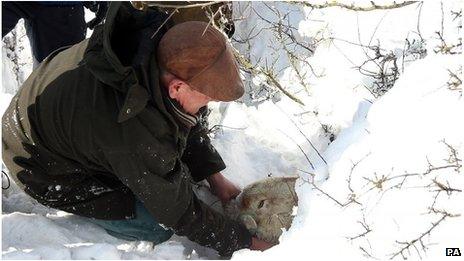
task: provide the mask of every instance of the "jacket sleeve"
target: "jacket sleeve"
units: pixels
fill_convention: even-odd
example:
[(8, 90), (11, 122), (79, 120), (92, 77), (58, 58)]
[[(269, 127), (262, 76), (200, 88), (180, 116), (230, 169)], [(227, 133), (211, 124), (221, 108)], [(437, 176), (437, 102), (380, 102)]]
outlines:
[(225, 169), (226, 165), (217, 151), (213, 146), (210, 139), (207, 134), (208, 132), (208, 125), (205, 114), (206, 114), (206, 106), (202, 110), (202, 116), (200, 119), (199, 123), (192, 128), (187, 139), (186, 148), (182, 157), (182, 161), (185, 162), (190, 170), (192, 178), (196, 182), (203, 180), (209, 176)]
[(191, 240), (205, 246), (214, 248), (223, 256), (231, 255), (236, 250), (249, 247), (251, 243), (251, 235), (245, 227), (237, 222), (226, 218), (197, 199), (192, 190), (191, 179), (188, 168), (174, 153), (170, 153), (168, 147), (162, 146), (158, 143), (144, 144), (143, 146), (132, 152), (122, 151), (110, 151), (106, 152), (108, 160), (113, 172), (141, 201), (147, 209), (159, 223), (171, 228), (179, 235), (186, 236)]
[(218, 213), (202, 202), (194, 195), (185, 214), (181, 217), (177, 224), (173, 227), (177, 235), (186, 236), (191, 240), (196, 242), (204, 246), (210, 247), (217, 250), (221, 256), (231, 256), (234, 251), (244, 248), (250, 248), (252, 236), (248, 230), (241, 224), (230, 220)]

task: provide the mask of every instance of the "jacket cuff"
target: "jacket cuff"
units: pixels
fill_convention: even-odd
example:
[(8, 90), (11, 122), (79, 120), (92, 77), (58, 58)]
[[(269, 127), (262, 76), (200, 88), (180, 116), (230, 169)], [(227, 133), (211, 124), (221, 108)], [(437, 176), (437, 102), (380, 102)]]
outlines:
[(210, 247), (218, 251), (219, 255), (226, 257), (230, 257), (236, 251), (242, 249), (251, 247), (252, 236), (245, 226), (237, 221), (232, 220), (215, 211), (201, 201), (194, 195), (189, 207), (182, 217), (173, 228), (176, 234), (180, 236), (187, 236), (190, 240), (194, 241), (203, 246)]

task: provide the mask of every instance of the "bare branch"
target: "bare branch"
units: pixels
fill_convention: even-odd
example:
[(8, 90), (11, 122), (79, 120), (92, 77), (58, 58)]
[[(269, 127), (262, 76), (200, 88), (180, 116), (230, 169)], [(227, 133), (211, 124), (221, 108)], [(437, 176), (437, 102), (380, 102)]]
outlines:
[(316, 176), (312, 173), (310, 173), (304, 172), (310, 175), (310, 179), (308, 180), (302, 178), (303, 181), (312, 185), (314, 189), (315, 189), (321, 193), (334, 202), (341, 207), (345, 207), (351, 204), (352, 203), (356, 203), (360, 205), (361, 205), (360, 203), (352, 200), (348, 200), (347, 202), (343, 203), (336, 199), (332, 196), (317, 186), (314, 180), (314, 176)]
[(462, 50), (459, 49), (462, 47), (462, 42), (459, 42), (455, 44), (450, 44), (445, 41), (447, 40), (445, 40), (442, 32), (436, 31), (438, 32), (435, 32), (442, 44), (434, 48), (434, 52), (436, 53), (449, 54), (458, 54), (462, 53)]
[(372, 258), (377, 260), (379, 259), (374, 257), (362, 247), (359, 247), (359, 248), (364, 254), (366, 256), (370, 258)]
[(311, 141), (299, 127), (294, 120), (287, 115), (281, 108), (277, 106), (288, 118), (297, 129), (300, 133), (303, 136), (313, 149), (318, 155), (327, 166), (327, 162), (324, 158)]
[(157, 29), (153, 34), (151, 37), (151, 38), (155, 38), (154, 37), (161, 29), (169, 20), (176, 12), (178, 12), (179, 9), (177, 8), (173, 10), (170, 14)]
[(276, 78), (275, 73), (271, 70), (265, 69), (258, 65), (254, 65), (234, 48), (233, 47), (234, 54), (238, 62), (244, 69), (248, 71), (253, 75), (261, 75), (265, 76), (269, 83), (273, 86), (280, 90), (281, 92), (292, 100), (304, 106), (305, 104), (298, 98), (283, 88)]
[(398, 179), (402, 179), (402, 181), (398, 184), (394, 186), (398, 188), (401, 187), (407, 178), (417, 176), (426, 176), (430, 174), (434, 171), (451, 168), (457, 169), (456, 168), (461, 166), (456, 164), (445, 165), (437, 167), (432, 166), (429, 162), (429, 167), (425, 172), (419, 173), (407, 173), (399, 175), (391, 176), (382, 176), (382, 178), (375, 181), (371, 180), (368, 181), (372, 182), (377, 188), (381, 189), (384, 182), (390, 181)]
[(362, 237), (365, 237), (368, 233), (372, 232), (372, 230), (365, 220), (365, 216), (363, 214), (363, 219), (364, 220), (356, 222), (359, 224), (363, 227), (364, 230), (365, 231), (357, 235), (352, 237), (348, 237), (348, 239), (352, 241), (356, 239), (358, 239)]
[(399, 3), (393, 2), (392, 4), (388, 5), (378, 5), (371, 1), (371, 5), (362, 7), (360, 6), (356, 6), (353, 4), (348, 5), (348, 4), (341, 3), (334, 1), (328, 2), (321, 4), (315, 4), (305, 1), (301, 1), (303, 2), (294, 2), (292, 3), (298, 4), (315, 9), (320, 9), (334, 7), (338, 7), (354, 11), (362, 11), (366, 12), (367, 11), (382, 10), (386, 10), (399, 8), (413, 4), (421, 2), (422, 1), (406, 1)]
[(450, 76), (450, 78), (447, 83), (449, 91), (450, 90), (455, 91), (459, 91), (461, 94), (462, 97), (462, 79), (456, 74), (462, 75), (462, 65), (458, 70), (457, 74), (448, 69), (448, 72)]
[(304, 155), (309, 164), (310, 164), (312, 170), (313, 169), (314, 171), (314, 166), (313, 164), (310, 160), (308, 156), (300, 145), (286, 133), (282, 131), (279, 130), (280, 132), (286, 136), (296, 144), (300, 150)]
[(164, 4), (167, 2), (147, 1), (132, 1), (137, 3), (138, 2), (142, 4), (135, 7), (138, 9), (146, 8), (148, 6), (152, 7), (167, 8), (179, 9), (198, 8), (198, 7), (203, 8), (220, 3), (221, 3), (221, 1), (217, 2), (218, 1), (211, 1), (199, 3), (183, 5), (176, 5)]
[(247, 128), (242, 128), (232, 127), (218, 124), (213, 126), (208, 130), (208, 133), (213, 133), (219, 130), (220, 129), (224, 128), (236, 130), (244, 130)]
[(449, 195), (451, 195), (453, 191), (454, 192), (462, 192), (462, 190), (460, 189), (452, 188), (449, 183), (448, 181), (446, 185), (445, 185), (442, 183), (441, 183), (435, 179), (433, 179), (433, 184), (434, 184), (438, 187), (439, 191), (444, 191)]
[(457, 166), (455, 170), (456, 172), (460, 172), (460, 169), (462, 166), (461, 162), (463, 161), (459, 158), (458, 159), (458, 154), (455, 148), (449, 144), (444, 140), (442, 140), (442, 143), (446, 145), (449, 151), (450, 155), (448, 159), (447, 160), (448, 163), (455, 164)]
[(349, 173), (347, 181), (348, 185), (348, 189), (349, 189), (351, 193), (349, 197), (352, 200), (356, 200), (357, 195), (356, 194), (353, 189), (351, 185), (352, 176), (355, 169), (363, 160), (370, 156), (371, 152), (370, 152), (367, 154), (362, 158), (358, 161), (354, 163), (355, 162), (352, 162), (352, 166), (350, 170), (350, 175)]
[(421, 246), (424, 252), (426, 251), (426, 247), (424, 243), (423, 242), (423, 238), (426, 236), (431, 234), (433, 230), (435, 230), (437, 226), (441, 224), (445, 219), (452, 217), (457, 217), (461, 215), (456, 215), (443, 211), (437, 211), (436, 209), (434, 213), (440, 214), (442, 215), (437, 221), (432, 223), (431, 227), (414, 239), (409, 241), (396, 241), (396, 243), (403, 246), (396, 252), (391, 254), (390, 260), (391, 260), (396, 257), (396, 256), (401, 255), (406, 259), (404, 252), (409, 250), (411, 247), (415, 248), (420, 257), (420, 254), (417, 248), (416, 243), (420, 243)]

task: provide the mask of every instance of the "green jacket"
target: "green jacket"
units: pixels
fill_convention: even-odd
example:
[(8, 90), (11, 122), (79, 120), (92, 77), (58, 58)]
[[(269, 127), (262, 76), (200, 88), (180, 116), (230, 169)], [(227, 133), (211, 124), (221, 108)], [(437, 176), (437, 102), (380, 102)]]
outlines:
[(179, 235), (184, 235), (200, 244), (214, 248), (222, 255), (230, 255), (233, 251), (251, 246), (251, 236), (245, 227), (224, 217), (199, 200), (192, 191), (192, 182), (200, 180), (225, 168), (223, 161), (211, 144), (201, 119), (184, 113), (175, 102), (169, 99), (159, 84), (157, 63), (155, 53), (157, 43), (167, 28), (163, 28), (153, 37), (159, 26), (166, 20), (166, 15), (154, 10), (144, 12), (133, 9), (129, 3), (113, 2), (110, 6), (105, 24), (96, 28), (91, 38), (73, 46), (53, 52), (30, 76), (13, 99), (2, 119), (3, 131), (3, 159), (14, 179), (24, 191), (44, 205), (89, 217), (104, 219), (132, 218), (134, 214), (134, 202), (137, 197), (160, 223), (173, 229)]

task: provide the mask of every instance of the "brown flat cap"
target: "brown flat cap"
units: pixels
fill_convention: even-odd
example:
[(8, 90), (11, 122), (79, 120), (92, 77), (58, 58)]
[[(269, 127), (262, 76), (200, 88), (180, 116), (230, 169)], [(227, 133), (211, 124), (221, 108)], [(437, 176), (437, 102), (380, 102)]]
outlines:
[(240, 78), (238, 65), (233, 54), (231, 46), (221, 32), (204, 22), (196, 21), (189, 21), (174, 26), (162, 37), (157, 51), (159, 66), (187, 83), (194, 89), (216, 100), (225, 101), (232, 101), (241, 97), (244, 92), (243, 84)]

